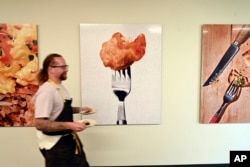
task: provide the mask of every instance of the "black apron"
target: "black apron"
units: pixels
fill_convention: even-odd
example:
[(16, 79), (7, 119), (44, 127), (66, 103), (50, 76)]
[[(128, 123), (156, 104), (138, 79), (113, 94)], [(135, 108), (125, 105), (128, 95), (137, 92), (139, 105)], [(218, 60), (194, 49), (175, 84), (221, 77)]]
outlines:
[[(51, 132), (43, 132), (44, 134), (49, 135), (63, 135), (59, 140), (50, 150), (40, 149), (45, 159), (45, 161), (46, 167), (89, 167), (85, 154), (83, 150), (83, 146), (76, 133), (71, 131), (72, 130), (63, 130), (65, 131)], [(72, 122), (73, 120), (73, 111), (71, 106), (72, 100), (65, 100), (64, 105), (64, 107), (62, 111), (55, 121), (68, 122)]]

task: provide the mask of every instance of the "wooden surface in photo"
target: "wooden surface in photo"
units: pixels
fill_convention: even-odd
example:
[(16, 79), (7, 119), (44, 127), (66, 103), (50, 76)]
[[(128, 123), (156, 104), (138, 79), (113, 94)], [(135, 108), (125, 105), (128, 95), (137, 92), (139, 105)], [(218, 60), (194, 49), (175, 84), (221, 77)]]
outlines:
[[(225, 91), (229, 85), (228, 78), (231, 70), (235, 69), (238, 71), (244, 73), (250, 80), (250, 68), (246, 64), (245, 60), (242, 55), (245, 52), (250, 49), (250, 40), (248, 39), (245, 43), (241, 45), (239, 52), (236, 54), (234, 58), (214, 83), (208, 86), (203, 87), (203, 85), (215, 68), (228, 48), (235, 39), (242, 25), (203, 25), (202, 30), (202, 48), (201, 52), (202, 56), (201, 79), (201, 86), (200, 109), (200, 123), (208, 123), (211, 118), (220, 107), (223, 102), (223, 98)], [(219, 123), (239, 123), (250, 122), (250, 97), (249, 99), (250, 92), (249, 87), (243, 87), (240, 95), (237, 101), (232, 103), (227, 107), (223, 116)]]

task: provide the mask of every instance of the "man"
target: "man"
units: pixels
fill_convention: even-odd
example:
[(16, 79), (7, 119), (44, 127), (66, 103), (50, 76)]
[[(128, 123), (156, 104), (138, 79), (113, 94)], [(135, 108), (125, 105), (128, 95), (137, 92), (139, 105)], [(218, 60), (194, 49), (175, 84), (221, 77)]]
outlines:
[(89, 167), (83, 148), (82, 144), (78, 137), (76, 133), (82, 131), (87, 127), (83, 123), (73, 122), (73, 113), (78, 113), (82, 111), (92, 110), (88, 107), (71, 107), (72, 100), (68, 92), (65, 88), (61, 83), (63, 81), (67, 79), (68, 66), (62, 56), (58, 54), (50, 54), (44, 60), (42, 69), (38, 72), (38, 79), (40, 87), (34, 97), (35, 103), (35, 126), (37, 129), (37, 134), (39, 147), (45, 159), (46, 167)]

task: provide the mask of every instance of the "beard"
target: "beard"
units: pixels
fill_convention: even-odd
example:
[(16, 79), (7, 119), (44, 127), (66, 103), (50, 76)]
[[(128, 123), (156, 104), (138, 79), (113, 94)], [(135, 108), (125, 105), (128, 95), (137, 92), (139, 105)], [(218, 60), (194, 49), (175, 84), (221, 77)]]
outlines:
[(66, 80), (67, 78), (67, 73), (65, 72), (61, 74), (60, 77), (61, 80)]

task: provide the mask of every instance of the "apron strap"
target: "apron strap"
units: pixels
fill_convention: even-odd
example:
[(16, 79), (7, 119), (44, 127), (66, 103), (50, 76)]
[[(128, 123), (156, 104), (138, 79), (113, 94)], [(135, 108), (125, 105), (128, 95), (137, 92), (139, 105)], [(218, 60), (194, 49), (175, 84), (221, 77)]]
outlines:
[(56, 89), (60, 95), (63, 101), (64, 102), (65, 102), (65, 98), (59, 86), (57, 85), (59, 84), (57, 84), (53, 81), (50, 79), (48, 81), (52, 86), (56, 88)]
[(81, 153), (81, 147), (80, 140), (76, 133), (77, 132), (72, 132), (73, 138), (74, 139), (76, 143), (75, 154), (77, 154)]

